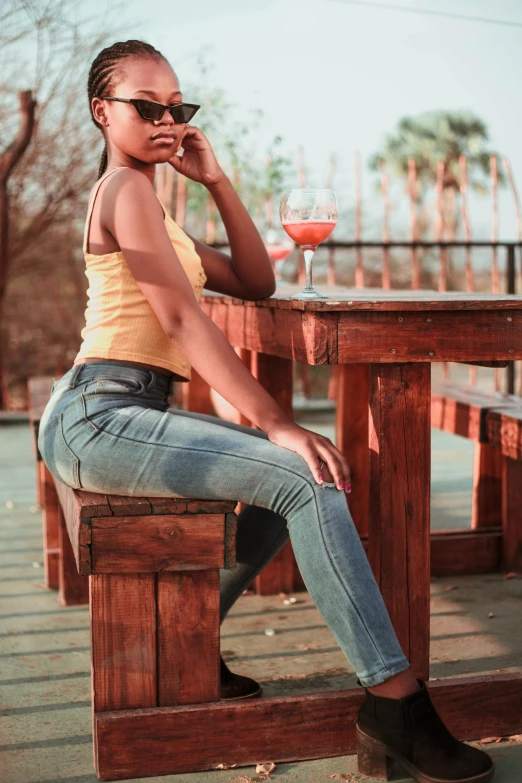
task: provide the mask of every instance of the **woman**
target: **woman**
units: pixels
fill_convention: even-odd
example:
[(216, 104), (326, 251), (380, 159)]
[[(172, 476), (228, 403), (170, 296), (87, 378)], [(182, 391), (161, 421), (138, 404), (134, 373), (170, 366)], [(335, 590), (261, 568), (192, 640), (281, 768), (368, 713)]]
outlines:
[[(221, 621), (244, 589), (290, 537), (300, 570), (311, 596), (365, 688), (366, 698), (358, 717), (358, 753), (361, 772), (370, 774), (386, 768), (386, 757), (396, 759), (419, 781), (487, 781), (494, 770), (489, 755), (455, 739), (444, 726), (431, 702), (424, 681), (415, 679), (399, 644), (348, 509), (344, 492), (350, 491), (350, 467), (330, 439), (304, 429), (289, 419), (243, 364), (218, 327), (203, 312), (198, 303), (203, 284), (214, 291), (254, 300), (273, 295), (275, 280), (262, 240), (203, 133), (189, 121), (199, 107), (183, 103), (177, 77), (163, 55), (147, 43), (128, 41), (103, 49), (93, 62), (88, 80), (88, 97), (93, 121), (103, 134), (106, 144), (96, 185), (90, 197), (84, 240), (89, 296), (82, 344), (72, 368), (56, 383), (41, 421), (39, 445), (44, 460), (52, 473), (69, 486), (101, 493), (162, 496), (180, 495), (241, 501), (247, 505), (239, 516), (236, 569), (221, 572)], [(230, 241), (231, 257), (187, 236), (165, 212), (154, 190), (155, 165), (167, 162), (185, 176), (206, 186), (216, 202)], [(257, 430), (205, 415), (167, 409), (173, 381), (187, 381), (192, 367), (222, 396), (261, 429)], [(222, 660), (221, 698), (243, 698), (259, 695), (260, 687), (254, 680), (231, 673)]]

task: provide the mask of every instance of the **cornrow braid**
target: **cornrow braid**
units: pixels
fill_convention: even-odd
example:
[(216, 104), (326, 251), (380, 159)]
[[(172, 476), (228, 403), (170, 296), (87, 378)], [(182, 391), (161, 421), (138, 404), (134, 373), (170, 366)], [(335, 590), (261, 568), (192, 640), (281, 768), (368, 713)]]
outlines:
[[(131, 39), (124, 42), (117, 42), (101, 50), (92, 63), (88, 76), (87, 93), (91, 117), (96, 126), (101, 129), (103, 128), (95, 118), (92, 109), (92, 98), (111, 94), (112, 89), (116, 86), (117, 77), (123, 74), (122, 60), (132, 57), (149, 57), (155, 59), (166, 59), (161, 53), (151, 45), (145, 42)], [(106, 171), (108, 159), (106, 143), (102, 154), (98, 174), (98, 179)]]

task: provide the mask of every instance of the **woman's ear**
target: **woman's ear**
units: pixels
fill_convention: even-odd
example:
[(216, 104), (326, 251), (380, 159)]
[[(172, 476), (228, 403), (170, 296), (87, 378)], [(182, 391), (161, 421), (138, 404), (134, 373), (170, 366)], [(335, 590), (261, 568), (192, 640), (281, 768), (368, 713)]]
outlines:
[(93, 115), (95, 120), (99, 125), (104, 126), (109, 124), (106, 116), (104, 103), (103, 103), (102, 99), (96, 97), (92, 99), (91, 106)]

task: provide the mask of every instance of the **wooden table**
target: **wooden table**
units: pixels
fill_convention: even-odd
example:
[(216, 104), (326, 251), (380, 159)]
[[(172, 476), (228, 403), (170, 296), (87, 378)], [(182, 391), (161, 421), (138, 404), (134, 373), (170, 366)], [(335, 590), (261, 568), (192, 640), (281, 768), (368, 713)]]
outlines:
[[(343, 288), (321, 285), (322, 292), (332, 298), (312, 302), (288, 298), (301, 289), (295, 285), (284, 285), (270, 298), (254, 302), (204, 291), (200, 305), (239, 351), (255, 376), (290, 415), (292, 399), (292, 361), (304, 361), (313, 365), (341, 365), (337, 399), (337, 444), (349, 460), (352, 470), (352, 492), (348, 502), (355, 523), (367, 547), (368, 557), (402, 647), (417, 677), (429, 678), (430, 560), (444, 559), (451, 573), (451, 563), (458, 563), (459, 553), (473, 545), (477, 557), (484, 556), (491, 543), (482, 530), (430, 535), (430, 403), (432, 362), (451, 361), (488, 365), (522, 358), (522, 296), (473, 293)], [(289, 590), (287, 564), (292, 555), (288, 546), (266, 571), (269, 586)], [(208, 408), (204, 384), (194, 371), (193, 382), (187, 385), (185, 403), (190, 410)]]

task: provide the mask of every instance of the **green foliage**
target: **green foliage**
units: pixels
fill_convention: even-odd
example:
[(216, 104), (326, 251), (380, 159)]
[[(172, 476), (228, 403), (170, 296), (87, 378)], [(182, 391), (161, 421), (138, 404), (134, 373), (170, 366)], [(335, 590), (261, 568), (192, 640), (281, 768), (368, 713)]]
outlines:
[[(282, 152), (283, 138), (276, 134), (263, 150), (254, 136), (264, 117), (262, 109), (257, 108), (248, 112), (245, 119), (241, 121), (237, 119), (236, 105), (230, 102), (224, 90), (210, 84), (213, 65), (208, 59), (207, 52), (209, 47), (205, 47), (196, 56), (194, 65), (190, 68), (184, 63), (184, 70), (192, 72), (190, 80), (181, 79), (181, 86), (184, 96), (190, 96), (190, 101), (202, 105), (195, 122), (208, 138), (223, 169), (231, 179), (254, 222), (260, 227), (264, 224), (266, 200), (273, 194), (277, 201), (289, 175), (290, 159)], [(187, 210), (192, 229), (201, 235), (204, 231), (204, 226), (207, 215), (208, 190), (199, 184), (187, 179)], [(209, 219), (218, 220), (220, 215), (212, 214)]]
[[(467, 158), (469, 187), (480, 193), (487, 192), (487, 184), (483, 177), (489, 175), (491, 154), (497, 154), (487, 148), (489, 138), (487, 128), (484, 122), (470, 111), (453, 111), (455, 112), (439, 111), (426, 112), (412, 117), (404, 117), (399, 121), (395, 132), (387, 135), (383, 148), (370, 159), (370, 168), (377, 170), (382, 159), (389, 165), (390, 173), (405, 177), (408, 172), (408, 159), (413, 158), (416, 163), (421, 196), (425, 189), (436, 182), (437, 166), (440, 161), (444, 161), (446, 165), (444, 187), (458, 190), (460, 182), (459, 158), (462, 154)], [(499, 182), (503, 182), (502, 174), (499, 170)]]

